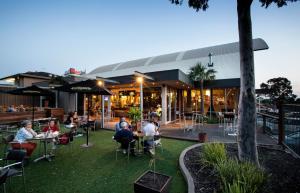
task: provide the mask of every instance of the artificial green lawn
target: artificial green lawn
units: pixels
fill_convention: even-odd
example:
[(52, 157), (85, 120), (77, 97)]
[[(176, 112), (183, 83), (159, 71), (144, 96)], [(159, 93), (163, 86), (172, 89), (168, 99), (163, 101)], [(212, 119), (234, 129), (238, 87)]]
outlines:
[[(113, 131), (99, 131), (90, 133), (90, 141), (94, 145), (89, 148), (81, 148), (80, 145), (85, 143), (85, 137), (75, 138), (71, 148), (68, 146), (60, 146), (56, 152), (56, 156), (51, 162), (41, 161), (33, 164), (32, 160), (38, 156), (39, 150), (37, 149), (32, 157), (31, 163), (25, 168), (27, 189), (27, 192), (34, 193), (133, 193), (133, 182), (148, 169), (152, 169), (149, 165), (150, 156), (146, 155), (139, 157), (131, 157), (128, 164), (127, 157), (121, 153), (118, 154), (118, 161), (115, 160), (115, 149), (116, 145), (112, 140)], [(157, 148), (156, 171), (172, 176), (171, 193), (185, 193), (187, 189), (185, 181), (181, 174), (178, 163), (178, 159), (180, 154), (183, 149), (193, 144), (192, 142), (166, 139), (162, 139), (163, 147), (163, 153)], [(9, 193), (19, 193), (23, 192), (22, 182), (20, 177), (15, 177), (7, 187)]]

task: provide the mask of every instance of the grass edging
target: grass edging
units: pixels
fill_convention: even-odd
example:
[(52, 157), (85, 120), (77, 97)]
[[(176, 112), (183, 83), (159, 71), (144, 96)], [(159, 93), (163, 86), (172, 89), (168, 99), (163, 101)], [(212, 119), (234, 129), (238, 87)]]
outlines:
[(191, 175), (186, 167), (184, 163), (184, 158), (187, 152), (192, 149), (203, 145), (204, 144), (197, 144), (193, 145), (189, 147), (188, 147), (181, 152), (179, 159), (179, 163), (180, 169), (187, 183), (188, 187), (188, 193), (195, 193), (195, 188), (194, 181)]

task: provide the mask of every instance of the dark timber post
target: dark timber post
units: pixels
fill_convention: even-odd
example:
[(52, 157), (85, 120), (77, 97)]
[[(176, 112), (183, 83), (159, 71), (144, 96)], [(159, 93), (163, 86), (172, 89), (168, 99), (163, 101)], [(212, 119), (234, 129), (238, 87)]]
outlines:
[(282, 101), (280, 101), (278, 105), (279, 111), (279, 115), (278, 130), (279, 130), (278, 137), (278, 144), (282, 145), (281, 144), (283, 143), (284, 139), (284, 120), (283, 105)]

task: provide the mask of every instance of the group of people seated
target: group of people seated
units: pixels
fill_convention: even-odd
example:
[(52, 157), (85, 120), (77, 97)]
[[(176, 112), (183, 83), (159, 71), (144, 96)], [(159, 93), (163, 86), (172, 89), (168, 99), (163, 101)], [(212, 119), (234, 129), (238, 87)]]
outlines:
[(123, 153), (127, 153), (128, 147), (130, 147), (130, 152), (133, 156), (135, 155), (134, 148), (136, 141), (140, 142), (139, 141), (139, 136), (137, 135), (143, 136), (144, 140), (142, 140), (142, 144), (144, 147), (144, 153), (149, 153), (153, 155), (155, 153), (154, 149), (153, 149), (155, 145), (160, 144), (160, 139), (159, 126), (158, 119), (159, 121), (159, 116), (156, 112), (152, 112), (150, 115), (150, 119), (144, 127), (142, 127), (140, 133), (137, 133), (139, 132), (133, 130), (133, 129), (126, 120), (125, 117), (121, 117), (119, 122), (115, 125), (115, 130), (116, 132), (113, 138), (115, 140), (121, 144), (121, 149), (123, 149)]
[(78, 128), (82, 128), (85, 132), (87, 127), (88, 129), (94, 125), (94, 121), (90, 115), (88, 119), (88, 117), (87, 114), (83, 116), (78, 116), (77, 110), (73, 112), (69, 112), (66, 121), (64, 123), (67, 127), (68, 125), (75, 137), (83, 136), (82, 135), (82, 133), (78, 131)]
[[(11, 106), (7, 107), (6, 112), (25, 112), (26, 110), (26, 108), (22, 105), (18, 105), (20, 106), (15, 107), (15, 105), (9, 105)], [(3, 108), (2, 106), (2, 110), (3, 112)]]
[(59, 128), (57, 125), (55, 120), (51, 119), (48, 123), (48, 125), (42, 129), (42, 133), (41, 134), (37, 134), (32, 128), (32, 122), (28, 120), (26, 120), (21, 123), (22, 127), (18, 130), (16, 135), (11, 145), (13, 149), (22, 149), (26, 150), (26, 158), (29, 158), (37, 147), (37, 144), (31, 140), (36, 137), (46, 137), (51, 136), (52, 140), (51, 142), (52, 144), (52, 149), (56, 148), (57, 139), (56, 139), (59, 135)]

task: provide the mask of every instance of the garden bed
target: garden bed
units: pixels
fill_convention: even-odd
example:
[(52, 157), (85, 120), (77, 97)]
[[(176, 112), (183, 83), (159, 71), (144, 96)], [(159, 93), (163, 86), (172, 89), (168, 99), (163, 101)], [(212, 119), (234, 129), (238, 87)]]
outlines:
[[(276, 146), (259, 146), (258, 149), (259, 157), (259, 161), (261, 165), (264, 169), (267, 175), (267, 181), (260, 193), (293, 193), (300, 192), (300, 159), (295, 157), (288, 153), (278, 148), (273, 148)], [(193, 179), (196, 193), (206, 193), (221, 192), (221, 180), (217, 172), (210, 166), (205, 165), (200, 161), (201, 157), (202, 146), (198, 146), (188, 151), (184, 157), (184, 163), (186, 167), (190, 173)], [(237, 157), (237, 153), (238, 153), (236, 144), (226, 144), (226, 148), (228, 156), (232, 158)]]

